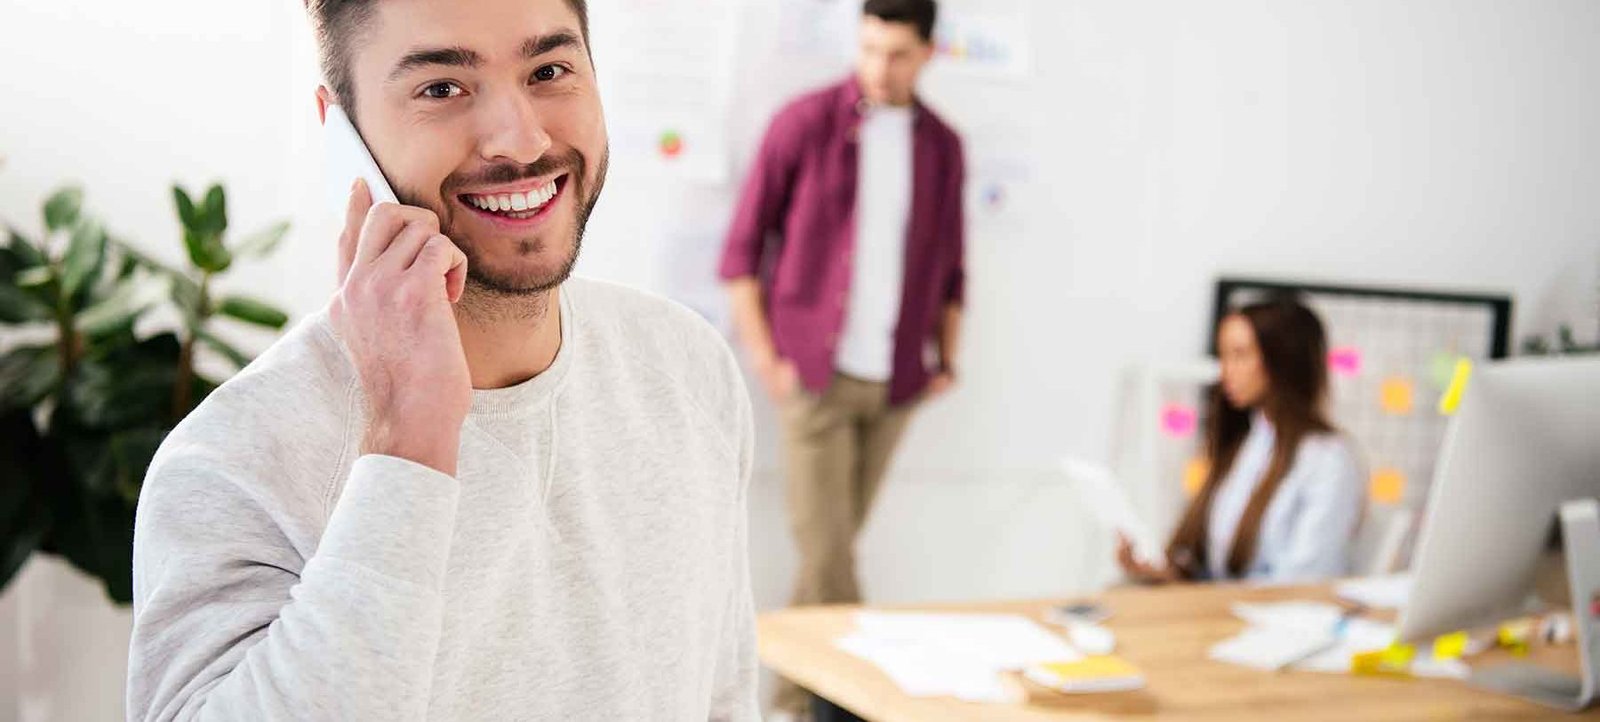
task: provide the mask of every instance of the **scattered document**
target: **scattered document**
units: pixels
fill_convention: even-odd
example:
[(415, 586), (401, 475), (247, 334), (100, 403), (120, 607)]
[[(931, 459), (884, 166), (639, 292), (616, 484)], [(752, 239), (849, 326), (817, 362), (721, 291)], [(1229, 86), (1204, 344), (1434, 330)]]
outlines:
[[(1232, 605), (1234, 614), (1252, 625), (1243, 632), (1213, 646), (1207, 654), (1211, 659), (1267, 671), (1287, 669), (1332, 673), (1351, 673), (1353, 658), (1358, 654), (1386, 649), (1395, 640), (1396, 626), (1358, 617), (1342, 619), (1346, 611), (1332, 603), (1291, 601), (1277, 603)], [(1409, 671), (1414, 676), (1464, 679), (1471, 670), (1459, 659), (1442, 660), (1420, 655), (1411, 663)]]
[(1373, 609), (1402, 609), (1408, 601), (1411, 587), (1411, 577), (1409, 573), (1387, 575), (1354, 579), (1339, 583), (1335, 589), (1336, 594), (1342, 599), (1362, 604)]
[(857, 631), (835, 641), (839, 649), (876, 665), (907, 695), (921, 697), (948, 696), (975, 702), (1016, 702), (1013, 691), (1002, 682), (999, 672), (1010, 670), (1020, 671), (1037, 664), (1078, 661), (1084, 657), (1060, 637), (1027, 618), (1015, 615), (861, 612), (856, 615)]

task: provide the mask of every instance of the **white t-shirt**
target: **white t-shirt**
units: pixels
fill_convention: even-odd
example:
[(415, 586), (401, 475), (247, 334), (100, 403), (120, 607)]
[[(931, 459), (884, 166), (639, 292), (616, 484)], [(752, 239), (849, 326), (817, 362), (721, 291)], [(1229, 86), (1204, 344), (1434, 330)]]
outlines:
[(887, 381), (891, 375), (895, 333), (901, 307), (906, 239), (912, 195), (913, 145), (911, 108), (874, 106), (867, 111), (860, 126), (855, 248), (851, 261), (852, 278), (843, 328), (835, 358), (836, 368), (842, 373), (872, 381)]

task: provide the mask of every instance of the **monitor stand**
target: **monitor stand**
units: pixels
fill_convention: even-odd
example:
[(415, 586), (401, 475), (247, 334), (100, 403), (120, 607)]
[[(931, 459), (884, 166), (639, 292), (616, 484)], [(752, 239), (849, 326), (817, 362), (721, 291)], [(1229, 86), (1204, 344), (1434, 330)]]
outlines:
[(1488, 690), (1517, 696), (1554, 708), (1574, 712), (1586, 709), (1593, 704), (1600, 685), (1600, 582), (1600, 503), (1591, 498), (1565, 502), (1559, 512), (1577, 642), (1580, 654), (1580, 677), (1572, 677), (1526, 663), (1511, 663), (1492, 666), (1474, 672), (1470, 680), (1471, 684)]

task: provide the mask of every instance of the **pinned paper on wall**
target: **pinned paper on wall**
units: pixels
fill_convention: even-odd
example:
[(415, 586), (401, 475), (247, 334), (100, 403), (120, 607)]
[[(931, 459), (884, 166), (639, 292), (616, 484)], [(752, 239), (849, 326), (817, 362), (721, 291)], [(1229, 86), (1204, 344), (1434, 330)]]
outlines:
[(1331, 350), (1328, 355), (1328, 366), (1336, 374), (1344, 376), (1355, 376), (1360, 374), (1362, 366), (1362, 354), (1359, 349), (1352, 347), (1339, 347)]
[(1380, 399), (1383, 410), (1389, 414), (1401, 416), (1408, 415), (1413, 411), (1415, 394), (1413, 382), (1408, 378), (1398, 376), (1387, 379), (1382, 385), (1380, 392)]
[(603, 94), (614, 173), (656, 175), (716, 185), (727, 182), (732, 172), (729, 124), (740, 11), (738, 0), (616, 0), (592, 5), (593, 46), (596, 57), (672, 58), (671, 62), (622, 63), (608, 69)]
[(1180, 404), (1168, 404), (1161, 409), (1160, 420), (1163, 433), (1175, 438), (1183, 438), (1192, 435), (1196, 430), (1198, 423), (1198, 414), (1193, 408)]
[(1183, 488), (1186, 495), (1190, 497), (1196, 496), (1200, 491), (1209, 475), (1210, 465), (1208, 461), (1200, 456), (1192, 459), (1186, 464), (1183, 477)]
[(1030, 71), (1029, 22), (1025, 5), (1006, 11), (970, 12), (960, 8), (941, 8), (935, 30), (934, 44), (936, 60), (953, 68), (993, 75), (1016, 77), (1024, 76)]
[(1378, 469), (1370, 478), (1369, 489), (1369, 500), (1375, 503), (1390, 505), (1398, 504), (1403, 501), (1406, 484), (1406, 477), (1401, 471), (1390, 468)]
[(1458, 409), (1472, 371), (1472, 364), (1469, 359), (1461, 358), (1456, 363), (1450, 384), (1440, 400), (1438, 408), (1440, 414), (1448, 416), (1454, 415)]

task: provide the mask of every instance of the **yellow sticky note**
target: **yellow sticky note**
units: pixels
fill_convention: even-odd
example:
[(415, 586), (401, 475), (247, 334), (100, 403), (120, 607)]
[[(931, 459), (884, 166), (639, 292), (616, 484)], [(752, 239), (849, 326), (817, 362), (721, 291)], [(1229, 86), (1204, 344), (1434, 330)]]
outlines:
[(1118, 657), (1112, 656), (1090, 656), (1074, 662), (1060, 662), (1044, 663), (1039, 666), (1061, 680), (1066, 681), (1118, 677), (1138, 676), (1142, 673), (1138, 668)]
[(1440, 399), (1438, 409), (1440, 414), (1448, 416), (1454, 415), (1460, 404), (1472, 371), (1472, 362), (1468, 359), (1462, 358), (1457, 361), (1450, 385)]
[(1189, 461), (1185, 468), (1183, 476), (1183, 488), (1186, 495), (1192, 497), (1198, 494), (1205, 482), (1210, 470), (1209, 462), (1203, 458), (1197, 457)]
[(1410, 645), (1396, 643), (1385, 649), (1355, 654), (1351, 662), (1351, 671), (1356, 674), (1377, 675), (1402, 675), (1409, 674), (1409, 666), (1415, 655), (1415, 648)]
[(1406, 484), (1406, 477), (1401, 471), (1390, 468), (1382, 468), (1373, 473), (1369, 481), (1369, 497), (1372, 502), (1384, 504), (1396, 504), (1403, 501)]
[(1457, 632), (1438, 637), (1434, 642), (1433, 653), (1434, 659), (1445, 660), (1460, 659), (1464, 654), (1470, 638), (1467, 632)]
[(1528, 654), (1528, 642), (1532, 629), (1532, 625), (1526, 621), (1522, 620), (1504, 624), (1498, 629), (1497, 640), (1499, 646), (1509, 649), (1515, 655), (1520, 656)]
[(1383, 410), (1392, 415), (1409, 415), (1414, 409), (1414, 385), (1410, 379), (1402, 377), (1391, 377), (1382, 384), (1380, 392), (1380, 399)]

